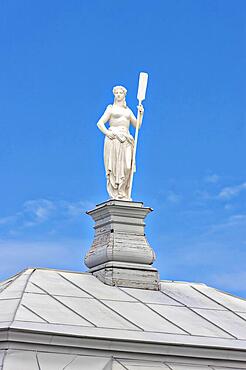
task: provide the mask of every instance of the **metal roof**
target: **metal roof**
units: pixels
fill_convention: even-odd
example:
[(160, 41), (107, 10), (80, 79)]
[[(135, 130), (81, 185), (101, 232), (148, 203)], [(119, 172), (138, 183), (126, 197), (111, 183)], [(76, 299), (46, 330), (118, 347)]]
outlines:
[(33, 331), (98, 338), (106, 338), (133, 341), (163, 343), (183, 344), (195, 346), (206, 346), (246, 350), (246, 301), (202, 284), (166, 281), (161, 281), (161, 291), (153, 291), (138, 289), (113, 287), (104, 284), (91, 274), (47, 269), (28, 269), (1, 283), (0, 284), (0, 328), (10, 328)]
[[(19, 370), (99, 370), (243, 370), (243, 368), (228, 367), (222, 366), (208, 366), (200, 364), (192, 364), (188, 362), (166, 362), (146, 360), (147, 361), (139, 360), (133, 360), (121, 358), (108, 358), (101, 356), (83, 356), (52, 353), (46, 353), (30, 351), (26, 351), (10, 350), (4, 361), (4, 370), (10, 370), (17, 369), (17, 365)], [(0, 370), (1, 368), (1, 350), (0, 352)]]

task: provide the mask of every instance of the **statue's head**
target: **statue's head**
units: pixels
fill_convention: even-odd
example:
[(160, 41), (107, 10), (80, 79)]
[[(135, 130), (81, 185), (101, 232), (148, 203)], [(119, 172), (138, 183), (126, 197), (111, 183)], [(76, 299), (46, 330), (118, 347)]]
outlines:
[(115, 86), (113, 89), (114, 99), (114, 103), (124, 101), (124, 105), (126, 108), (126, 99), (127, 89), (125, 87), (121, 86)]

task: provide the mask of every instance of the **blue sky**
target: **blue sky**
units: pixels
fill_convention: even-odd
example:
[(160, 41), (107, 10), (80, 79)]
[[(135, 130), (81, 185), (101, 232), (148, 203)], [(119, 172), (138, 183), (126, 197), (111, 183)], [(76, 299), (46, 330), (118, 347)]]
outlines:
[(143, 126), (140, 133), (133, 193), (134, 198), (155, 209), (147, 220), (147, 236), (158, 257), (156, 263), (162, 279), (168, 279), (203, 282), (246, 298), (246, 166), (246, 129), (245, 116), (246, 78), (245, 74), (246, 4), (244, 0), (206, 0), (104, 1), (58, 0), (37, 2), (12, 0), (0, 3), (0, 41), (1, 45), (0, 72), (0, 167), (1, 171), (0, 214), (0, 241), (1, 263), (0, 280), (28, 266), (60, 268), (85, 271), (83, 258), (93, 239), (92, 221), (84, 213), (107, 198), (102, 152), (103, 136), (95, 124), (107, 105), (112, 102), (112, 86), (122, 83), (128, 90), (127, 103), (136, 113), (138, 72), (143, 71), (150, 73)]

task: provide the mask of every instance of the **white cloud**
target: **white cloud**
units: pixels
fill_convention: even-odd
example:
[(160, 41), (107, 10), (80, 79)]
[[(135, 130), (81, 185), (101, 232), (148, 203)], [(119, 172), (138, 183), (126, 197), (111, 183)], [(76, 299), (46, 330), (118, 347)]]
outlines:
[(169, 191), (167, 195), (167, 198), (166, 198), (168, 202), (173, 203), (179, 203), (181, 199), (181, 196), (173, 191)]
[(1, 218), (0, 219), (0, 226), (3, 225), (7, 225), (15, 221), (16, 219), (16, 215), (12, 216), (9, 216)]
[(26, 215), (31, 217), (33, 221), (28, 221), (27, 223), (31, 224), (28, 226), (33, 226), (40, 223), (44, 222), (48, 219), (49, 219), (52, 213), (56, 208), (56, 207), (55, 203), (49, 200), (45, 199), (38, 199), (36, 200), (30, 200), (25, 202), (23, 206), (23, 215), (26, 214)]
[(36, 200), (31, 200), (24, 202), (20, 210), (14, 214), (6, 217), (0, 218), (0, 227), (13, 226), (17, 226), (22, 228), (25, 227), (35, 226), (36, 225), (44, 222), (50, 217), (51, 213), (55, 210), (56, 206), (52, 201), (44, 199), (38, 199)]
[(246, 222), (246, 214), (234, 214), (236, 215), (232, 215), (229, 220), (232, 223), (237, 223)]
[(208, 234), (216, 232), (234, 227), (243, 226), (245, 225), (245, 231), (246, 229), (246, 214), (237, 214), (230, 216), (228, 219), (223, 222), (212, 225), (210, 225), (207, 233), (205, 234)]
[(235, 209), (235, 205), (231, 204), (232, 203), (228, 203), (224, 205), (224, 209), (227, 211), (231, 211)]
[(197, 198), (202, 201), (207, 201), (213, 199), (213, 196), (206, 190), (198, 190), (194, 192), (196, 193), (195, 194), (196, 198)]
[(215, 184), (216, 182), (217, 184), (220, 178), (217, 174), (212, 174), (205, 177), (205, 182)]
[(14, 235), (18, 231), (28, 228), (32, 228), (52, 221), (63, 221), (72, 220), (76, 219), (79, 215), (87, 209), (93, 208), (93, 206), (90, 202), (78, 201), (72, 202), (64, 200), (35, 199), (33, 200), (29, 200), (24, 203), (19, 211), (12, 215), (0, 218), (0, 226), (1, 230), (9, 231), (8, 232), (9, 235)]
[(229, 200), (234, 197), (238, 196), (242, 191), (246, 190), (246, 182), (243, 183), (235, 186), (227, 187), (223, 188), (218, 195), (218, 198), (222, 200)]
[(87, 210), (94, 208), (95, 205), (87, 201), (83, 201), (71, 202), (62, 200), (58, 202), (58, 209), (59, 207), (61, 211), (62, 209), (63, 214), (67, 216), (72, 218), (81, 215), (81, 213)]
[[(246, 191), (246, 182), (241, 183), (241, 184), (233, 186), (227, 186), (221, 189), (219, 193), (218, 194), (214, 194), (205, 189), (206, 190), (197, 190), (195, 193), (196, 197), (202, 201), (206, 202), (207, 201), (220, 201), (229, 202), (234, 198), (238, 196), (244, 191)], [(209, 183), (214, 183), (214, 184), (218, 182), (217, 175), (212, 175), (205, 178), (205, 181)], [(230, 204), (231, 203), (227, 203), (225, 207), (227, 210), (232, 208)]]

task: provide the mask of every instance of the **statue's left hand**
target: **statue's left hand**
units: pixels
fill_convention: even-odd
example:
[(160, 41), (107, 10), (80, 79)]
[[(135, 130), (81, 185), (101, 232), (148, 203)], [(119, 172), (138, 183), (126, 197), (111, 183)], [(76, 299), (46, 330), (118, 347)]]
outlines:
[(141, 104), (137, 106), (138, 110), (141, 115), (144, 113), (144, 108), (142, 104)]

